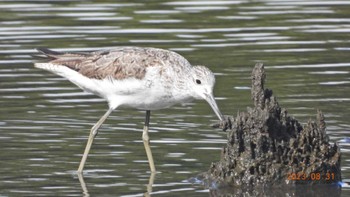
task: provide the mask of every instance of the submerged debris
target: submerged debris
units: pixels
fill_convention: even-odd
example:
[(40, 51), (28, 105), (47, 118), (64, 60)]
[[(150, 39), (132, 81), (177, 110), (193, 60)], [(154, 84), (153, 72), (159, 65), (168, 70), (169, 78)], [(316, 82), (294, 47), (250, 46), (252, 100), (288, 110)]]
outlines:
[(281, 108), (278, 103), (271, 90), (264, 88), (265, 77), (265, 73), (263, 64), (256, 64), (252, 74), (252, 86), (251, 93), (254, 104), (254, 108), (248, 108), (247, 112), (239, 112), (236, 118), (228, 117), (227, 122), (219, 125), (222, 129), (227, 130), (227, 145), (222, 151), (220, 161), (213, 163), (207, 173), (202, 174), (203, 178), (208, 182), (220, 185), (239, 187), (252, 187), (277, 185), (318, 184), (329, 184), (341, 181), (340, 160), (340, 150), (336, 143), (330, 144), (329, 139), (326, 133), (326, 129), (324, 117), (321, 111), (317, 111), (317, 122), (309, 121), (306, 125), (302, 126), (294, 118), (289, 116), (286, 109)]

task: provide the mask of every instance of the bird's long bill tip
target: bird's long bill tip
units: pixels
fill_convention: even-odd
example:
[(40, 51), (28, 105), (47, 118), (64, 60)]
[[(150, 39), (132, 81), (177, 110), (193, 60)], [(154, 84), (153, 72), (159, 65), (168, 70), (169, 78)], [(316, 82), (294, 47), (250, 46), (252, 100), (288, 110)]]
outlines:
[(220, 121), (224, 121), (224, 118), (218, 107), (213, 95), (211, 94), (207, 94), (206, 96), (206, 100), (209, 104), (217, 116), (220, 120)]

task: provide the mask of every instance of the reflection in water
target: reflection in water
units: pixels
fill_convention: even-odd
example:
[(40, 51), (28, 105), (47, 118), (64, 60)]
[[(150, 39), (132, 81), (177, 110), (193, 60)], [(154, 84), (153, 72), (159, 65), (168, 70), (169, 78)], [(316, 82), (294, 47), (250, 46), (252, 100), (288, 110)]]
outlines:
[[(257, 185), (254, 187), (231, 187), (203, 177), (203, 174), (200, 174), (196, 177), (192, 177), (187, 181), (193, 184), (201, 185), (209, 189), (210, 196), (215, 197), (221, 196), (236, 197), (242, 196), (253, 197), (259, 196), (260, 197), (278, 197), (282, 196), (299, 197), (318, 196), (322, 197), (335, 196), (333, 197), (341, 196), (342, 189), (341, 185), (336, 183), (329, 185), (322, 184), (306, 185), (301, 184), (295, 185), (283, 185), (273, 184), (262, 187), (262, 185)], [(346, 182), (341, 184), (346, 185)]]
[[(156, 174), (157, 173), (151, 172), (149, 177), (148, 184), (146, 186), (146, 193), (145, 191), (144, 196), (148, 197), (151, 196), (152, 191), (155, 178)], [(90, 196), (88, 188), (85, 182), (83, 173), (77, 173), (78, 177), (81, 187), (83, 194), (84, 197), (88, 197)]]
[(147, 185), (147, 190), (145, 194), (143, 195), (147, 197), (151, 196), (151, 194), (153, 186), (156, 173), (152, 172), (151, 172), (148, 184)]
[(85, 197), (89, 197), (90, 196), (89, 193), (88, 189), (84, 180), (83, 173), (77, 173), (80, 184), (83, 192), (83, 196)]
[(218, 197), (222, 196), (229, 197), (238, 197), (242, 196), (249, 197), (280, 197), (284, 196), (293, 197), (311, 197), (315, 196), (320, 197), (330, 197), (328, 196), (337, 197), (341, 197), (341, 188), (336, 185), (319, 185), (311, 186), (299, 185), (294, 187), (281, 187), (275, 186), (277, 187), (258, 189), (260, 188), (253, 188), (248, 190), (228, 188), (224, 188), (212, 190), (210, 190), (210, 197)]
[[(267, 66), (269, 77), (266, 86), (275, 90), (280, 101), (296, 118), (304, 122), (313, 117), (317, 108), (325, 113), (330, 141), (335, 142), (350, 137), (349, 111), (350, 85), (349, 71), (350, 9), (348, 0), (299, 1), (269, 0), (254, 1), (246, 0), (229, 1), (175, 0), (164, 1), (156, 0), (139, 3), (102, 0), (85, 2), (81, 1), (12, 1), (0, 0), (0, 133), (1, 155), (0, 170), (0, 191), (3, 196), (33, 195), (80, 196), (82, 189), (66, 170), (76, 168), (81, 157), (80, 153), (86, 142), (88, 131), (107, 107), (102, 99), (81, 91), (63, 79), (32, 68), (34, 48), (43, 47), (53, 48), (63, 51), (89, 51), (127, 45), (148, 46), (175, 50), (186, 57), (194, 64), (204, 64), (213, 70), (217, 77), (215, 92), (218, 97), (218, 104), (224, 114), (233, 115), (250, 105), (250, 71), (256, 61), (263, 61)], [(219, 160), (220, 149), (225, 145), (225, 134), (208, 127), (216, 119), (205, 103), (197, 102), (167, 110), (153, 111), (150, 128), (151, 146), (157, 167), (162, 173), (157, 175), (157, 184), (153, 184), (152, 194), (166, 194), (170, 196), (207, 195), (209, 190), (182, 181), (208, 169), (212, 161)], [(119, 196), (128, 195), (142, 196), (146, 190), (144, 186), (149, 180), (149, 175), (144, 173), (149, 167), (141, 138), (142, 132), (140, 126), (144, 120), (144, 112), (121, 109), (113, 113), (103, 126), (89, 158), (89, 169), (99, 174), (88, 179), (91, 174), (85, 174), (87, 194), (102, 195), (110, 194)], [(341, 141), (343, 180), (348, 181), (350, 162), (349, 155), (350, 145), (349, 141)], [(349, 185), (342, 190), (343, 196), (349, 196)], [(212, 190), (212, 195), (220, 196), (221, 192)], [(307, 196), (313, 196), (305, 191)]]

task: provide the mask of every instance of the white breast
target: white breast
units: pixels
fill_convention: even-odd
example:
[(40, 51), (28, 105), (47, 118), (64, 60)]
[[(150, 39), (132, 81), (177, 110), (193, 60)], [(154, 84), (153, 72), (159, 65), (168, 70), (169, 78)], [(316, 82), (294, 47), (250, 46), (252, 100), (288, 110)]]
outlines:
[[(187, 92), (183, 92), (176, 90), (175, 84), (171, 81), (167, 80), (167, 78), (159, 75), (159, 69), (152, 67), (147, 70), (146, 76), (141, 80), (133, 78), (126, 79), (121, 81), (113, 80), (109, 81), (113, 87), (108, 88), (110, 91), (114, 86), (115, 91), (113, 94), (108, 94), (111, 96), (107, 98), (111, 106), (126, 106), (128, 107), (146, 110), (155, 110), (160, 109), (167, 108), (179, 103), (187, 102), (193, 99)], [(109, 85), (103, 85), (106, 87)]]

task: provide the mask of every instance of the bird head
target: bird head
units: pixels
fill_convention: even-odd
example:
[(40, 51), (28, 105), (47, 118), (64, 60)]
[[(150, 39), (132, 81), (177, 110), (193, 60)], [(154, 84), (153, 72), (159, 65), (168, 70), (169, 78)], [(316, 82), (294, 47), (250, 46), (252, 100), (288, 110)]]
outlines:
[(213, 91), (213, 90), (215, 83), (215, 79), (214, 75), (207, 67), (203, 66), (193, 66), (192, 68), (192, 72), (191, 85), (193, 93), (193, 97), (197, 99), (202, 99), (206, 100), (220, 120), (223, 121), (224, 119), (218, 107), (214, 98)]

